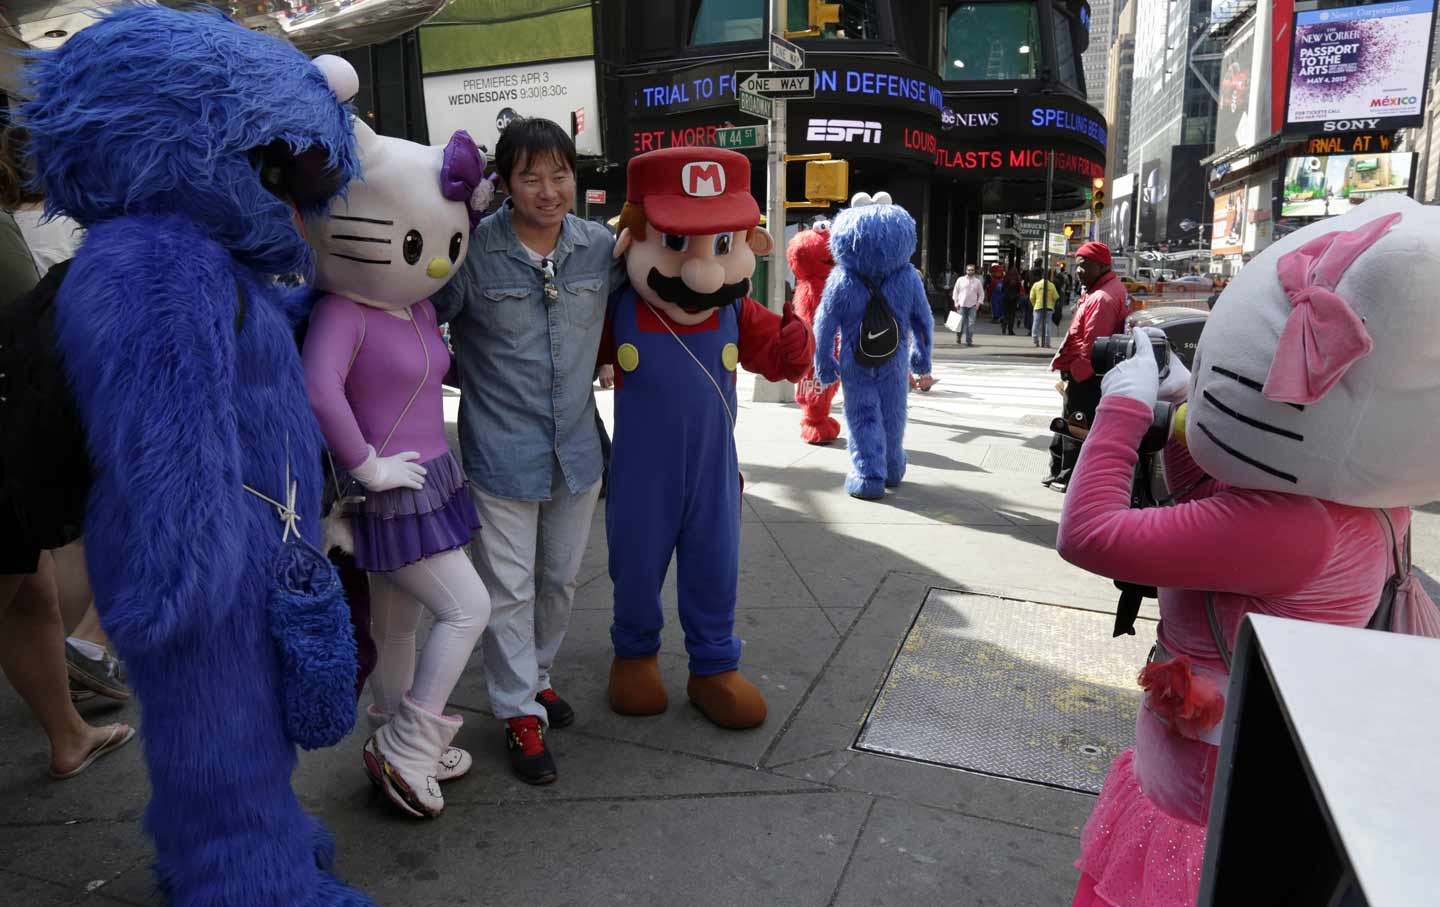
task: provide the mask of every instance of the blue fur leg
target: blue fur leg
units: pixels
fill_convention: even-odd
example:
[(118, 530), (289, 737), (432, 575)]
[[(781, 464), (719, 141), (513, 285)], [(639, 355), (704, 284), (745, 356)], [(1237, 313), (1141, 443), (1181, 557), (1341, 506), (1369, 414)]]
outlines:
[(846, 477), (845, 486), (848, 493), (853, 497), (866, 500), (883, 500), (885, 483), (880, 477), (865, 477), (859, 476), (852, 472)]
[(904, 450), (900, 448), (897, 452), (887, 457), (887, 471), (884, 486), (890, 488), (895, 488), (900, 485), (905, 475), (907, 460)]
[(336, 847), (333, 835), (326, 829), (322, 823), (312, 817), (312, 845), (317, 868), (325, 872), (331, 870), (335, 862)]

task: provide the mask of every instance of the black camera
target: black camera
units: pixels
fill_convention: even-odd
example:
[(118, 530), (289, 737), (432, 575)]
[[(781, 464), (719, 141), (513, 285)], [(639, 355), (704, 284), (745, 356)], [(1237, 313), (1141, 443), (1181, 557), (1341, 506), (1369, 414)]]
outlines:
[[(1103, 374), (1136, 354), (1136, 340), (1133, 334), (1118, 334), (1096, 339), (1091, 353), (1091, 366), (1097, 374)], [(1168, 375), (1171, 350), (1168, 340), (1164, 336), (1147, 335), (1150, 340), (1151, 351), (1155, 358), (1162, 381)]]

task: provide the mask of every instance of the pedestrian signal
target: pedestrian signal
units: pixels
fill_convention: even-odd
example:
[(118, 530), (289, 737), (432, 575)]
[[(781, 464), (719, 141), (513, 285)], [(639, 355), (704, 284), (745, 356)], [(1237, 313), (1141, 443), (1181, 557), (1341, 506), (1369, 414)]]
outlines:
[(1063, 229), (1063, 234), (1067, 239), (1073, 236), (1074, 230), (1073, 226), (1067, 224)]

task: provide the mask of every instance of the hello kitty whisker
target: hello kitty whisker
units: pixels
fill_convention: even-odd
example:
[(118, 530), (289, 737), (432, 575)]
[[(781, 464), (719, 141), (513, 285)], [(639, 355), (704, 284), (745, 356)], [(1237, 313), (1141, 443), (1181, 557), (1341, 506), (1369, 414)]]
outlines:
[(1244, 463), (1269, 474), (1292, 483), (1298, 483), (1297, 477), (1267, 465), (1243, 453), (1228, 445), (1215, 436), (1203, 423), (1197, 423), (1197, 427), (1221, 450)]
[(1206, 400), (1222, 413), (1245, 424), (1261, 430), (1300, 442), (1304, 441), (1303, 435), (1265, 423), (1235, 410), (1224, 404), (1214, 397), (1208, 389), (1201, 393)]
[(336, 240), (345, 240), (359, 242), (367, 242), (387, 244), (391, 244), (392, 240), (388, 238), (362, 236), (343, 234), (332, 234), (330, 238)]
[(335, 220), (359, 222), (387, 226), (393, 226), (394, 220), (377, 219), (354, 216), (336, 215), (330, 215), (331, 219)]
[(363, 258), (333, 251), (328, 254), (344, 259), (356, 262), (370, 264), (387, 265), (391, 264), (391, 259), (380, 260)]
[[(1230, 379), (1250, 389), (1263, 393), (1263, 383), (1242, 376), (1218, 366), (1212, 366), (1210, 370), (1214, 373)], [(1306, 409), (1303, 404), (1285, 403), (1292, 408), (1302, 412)]]

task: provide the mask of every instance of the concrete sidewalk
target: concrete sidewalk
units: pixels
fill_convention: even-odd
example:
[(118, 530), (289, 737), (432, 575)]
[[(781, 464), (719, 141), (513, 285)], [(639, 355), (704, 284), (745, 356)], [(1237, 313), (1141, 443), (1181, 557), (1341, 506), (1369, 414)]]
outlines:
[[(622, 719), (605, 706), (610, 591), (603, 513), (597, 515), (583, 565), (572, 628), (556, 670), (556, 686), (578, 710), (577, 723), (549, 736), (561, 770), (558, 784), (536, 789), (511, 778), (498, 725), (489, 715), (477, 658), (452, 700), (467, 722), (457, 741), (476, 757), (471, 775), (446, 787), (447, 812), (433, 823), (407, 820), (373, 794), (361, 768), (359, 732), (335, 750), (304, 755), (294, 783), (303, 804), (326, 821), (339, 840), (339, 873), (386, 905), (525, 904), (862, 905), (1066, 905), (1073, 892), (1078, 833), (1094, 799), (1086, 794), (859, 751), (852, 746), (929, 589), (953, 589), (1109, 613), (1115, 598), (1110, 582), (1069, 567), (1052, 552), (1062, 496), (1042, 487), (1048, 376), (1041, 369), (1002, 360), (983, 364), (940, 363), (941, 384), (929, 394), (912, 394), (907, 481), (880, 504), (852, 500), (841, 489), (849, 461), (843, 446), (810, 447), (799, 440), (794, 406), (742, 402), (737, 435), (746, 484), (738, 629), (746, 644), (743, 667), (770, 699), (770, 718), (758, 731), (726, 732), (709, 725), (685, 700), (686, 665), (671, 586), (662, 664), (672, 701), (668, 713), (651, 719)], [(5, 735), (0, 889), (12, 904), (152, 904), (149, 849), (137, 826), (147, 793), (139, 747), (131, 746), (68, 783), (48, 780), (44, 740), (9, 687), (0, 686), (0, 729)], [(1433, 515), (1416, 538), (1416, 553), (1440, 551)], [(988, 414), (965, 406), (1003, 392), (1009, 403)], [(133, 705), (115, 712), (132, 723), (140, 716)], [(101, 719), (104, 708), (85, 703), (90, 718)], [(600, 393), (607, 419), (611, 394)]]

